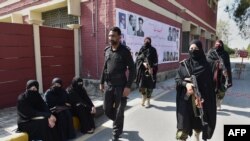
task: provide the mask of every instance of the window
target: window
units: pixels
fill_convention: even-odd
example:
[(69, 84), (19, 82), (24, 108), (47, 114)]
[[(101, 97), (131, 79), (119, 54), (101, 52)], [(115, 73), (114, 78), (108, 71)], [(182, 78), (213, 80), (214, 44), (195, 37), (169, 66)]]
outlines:
[(215, 1), (212, 1), (211, 6), (211, 7), (215, 14), (216, 12), (217, 14), (217, 5)]
[(52, 27), (63, 28), (68, 28), (67, 25), (70, 24), (77, 24), (79, 23), (78, 18), (77, 16), (68, 15), (67, 7), (63, 7), (65, 8), (61, 8), (49, 11), (42, 13), (42, 18), (44, 21), (43, 25)]
[(208, 5), (211, 9), (212, 5), (212, 1), (214, 0), (207, 0)]
[(183, 32), (182, 35), (182, 53), (188, 53), (189, 47), (190, 36), (190, 32)]

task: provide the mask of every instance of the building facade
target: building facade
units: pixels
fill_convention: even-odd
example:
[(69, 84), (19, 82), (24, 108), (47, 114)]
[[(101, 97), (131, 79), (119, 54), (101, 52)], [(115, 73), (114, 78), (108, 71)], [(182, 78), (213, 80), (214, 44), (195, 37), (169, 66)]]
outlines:
[(211, 48), (216, 38), (216, 32), (217, 6), (218, 0), (11, 0), (13, 1), (0, 0), (0, 22), (4, 22), (26, 24), (38, 24), (42, 26), (49, 26), (59, 28), (68, 28), (68, 25), (79, 25), (79, 50), (80, 66), (79, 68), (81, 76), (85, 78), (99, 79), (102, 71), (102, 67), (104, 63), (104, 49), (108, 44), (108, 35), (109, 29), (113, 26), (119, 26), (122, 30), (124, 43), (131, 48), (131, 52), (134, 58), (137, 51), (143, 43), (144, 37), (148, 36), (152, 38), (152, 43), (157, 49), (159, 60), (159, 81), (171, 76), (178, 67), (181, 60), (187, 57), (188, 53), (189, 42), (193, 39), (199, 39), (203, 42), (204, 52)]

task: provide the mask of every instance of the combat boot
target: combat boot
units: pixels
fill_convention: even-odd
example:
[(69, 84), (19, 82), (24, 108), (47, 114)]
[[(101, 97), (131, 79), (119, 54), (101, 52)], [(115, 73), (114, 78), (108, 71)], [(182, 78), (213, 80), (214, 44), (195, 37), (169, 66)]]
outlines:
[(195, 132), (194, 136), (195, 140), (193, 141), (200, 141), (200, 138), (199, 137), (201, 132)]
[(217, 109), (217, 110), (221, 110), (222, 99), (218, 99), (218, 97), (216, 101)]
[(146, 96), (147, 95), (142, 95), (142, 100), (141, 105), (144, 106), (145, 106)]
[(145, 99), (147, 100), (147, 103), (146, 107), (150, 107), (150, 98)]

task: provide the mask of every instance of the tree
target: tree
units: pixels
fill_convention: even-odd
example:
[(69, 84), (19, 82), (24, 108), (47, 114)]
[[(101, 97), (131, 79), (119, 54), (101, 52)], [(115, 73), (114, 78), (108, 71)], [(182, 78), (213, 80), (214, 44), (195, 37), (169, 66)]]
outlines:
[(232, 39), (229, 39), (230, 34), (231, 35), (230, 31), (230, 27), (229, 22), (221, 20), (220, 20), (217, 22), (216, 33), (219, 39), (224, 40), (222, 41), (226, 44), (229, 44), (229, 41)]
[(235, 50), (230, 48), (227, 44), (224, 44), (224, 49), (227, 53), (228, 51), (228, 54), (234, 54), (235, 52)]
[(249, 55), (250, 53), (250, 43), (247, 48), (248, 52)]
[(225, 9), (225, 11), (229, 13), (229, 17), (233, 19), (236, 23), (237, 27), (238, 26), (240, 33), (239, 33), (243, 39), (250, 39), (250, 0), (234, 0), (234, 1), (231, 5), (227, 5)]

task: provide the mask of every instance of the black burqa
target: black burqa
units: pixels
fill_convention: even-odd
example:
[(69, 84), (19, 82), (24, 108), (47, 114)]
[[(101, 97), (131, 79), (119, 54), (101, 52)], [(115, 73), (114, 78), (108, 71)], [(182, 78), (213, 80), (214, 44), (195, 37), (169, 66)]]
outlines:
[(181, 63), (177, 73), (176, 79), (176, 88), (177, 92), (176, 99), (176, 103), (177, 111), (176, 109), (177, 123), (177, 129), (183, 130), (191, 136), (192, 134), (192, 129), (198, 129), (202, 131), (202, 139), (210, 139), (212, 136), (215, 128), (216, 122), (216, 99), (213, 85), (211, 68), (206, 60), (202, 47), (202, 43), (198, 40), (193, 40), (190, 45), (194, 44), (200, 49), (190, 52), (190, 57), (186, 61), (187, 66), (189, 71), (191, 75), (195, 75), (197, 79), (198, 86), (202, 97), (204, 100), (203, 106), (204, 114), (204, 120), (209, 124), (205, 126), (201, 126), (201, 121), (199, 117), (195, 117), (194, 114), (192, 104), (192, 98), (190, 97), (186, 101), (186, 83), (183, 79), (190, 77), (183, 63)]
[[(135, 62), (136, 70), (136, 81), (137, 85), (141, 88), (145, 88), (154, 89), (156, 85), (156, 77), (158, 69), (158, 57), (156, 49), (151, 45), (151, 41), (152, 40), (148, 37), (145, 37), (150, 40), (150, 42), (147, 43), (143, 45), (139, 51)], [(153, 69), (153, 73), (151, 77), (150, 75), (142, 63), (147, 62), (152, 69)]]
[[(29, 90), (30, 88), (34, 86), (38, 89), (39, 87), (38, 82), (35, 80), (29, 80), (27, 83), (26, 87), (26, 91), (18, 96), (17, 109), (18, 121), (17, 119), (18, 128), (18, 132), (24, 132), (28, 133), (30, 141), (33, 140), (55, 141), (56, 141), (57, 134), (54, 128), (50, 128), (48, 125), (48, 119), (51, 115), (51, 112), (50, 112), (48, 107), (42, 98), (38, 91), (33, 91)], [(33, 119), (36, 117), (41, 117), (44, 119)]]
[[(52, 87), (46, 91), (45, 96), (45, 100), (48, 106), (55, 116), (57, 120), (56, 123), (56, 128), (59, 135), (60, 141), (66, 141), (67, 139), (71, 139), (76, 137), (75, 129), (74, 129), (73, 125), (73, 121), (71, 113), (69, 109), (67, 109), (67, 107), (66, 103), (68, 103), (67, 94), (65, 90), (61, 87), (55, 87), (53, 86), (55, 83), (59, 83), (62, 87), (62, 80), (59, 78), (55, 78), (52, 80)], [(53, 110), (51, 109), (57, 107), (65, 107), (65, 109), (63, 110)]]
[[(225, 86), (228, 88), (232, 86), (232, 76), (230, 60), (229, 54), (224, 50), (224, 47), (223, 42), (218, 41), (221, 43), (221, 46), (216, 49), (217, 48), (213, 48), (210, 50), (209, 51), (207, 55), (207, 60), (212, 68), (212, 72), (214, 76), (214, 81), (218, 81), (219, 82), (215, 82), (216, 88), (217, 89), (226, 89), (224, 88), (223, 88), (226, 82), (224, 81), (226, 81), (225, 77), (222, 72), (223, 70), (218, 68), (217, 66), (217, 62), (219, 59), (218, 55), (219, 56), (220, 56), (223, 61), (224, 64), (227, 72), (228, 74), (228, 86)], [(218, 71), (218, 72), (215, 71), (219, 70)]]
[(80, 125), (81, 125), (80, 130), (83, 133), (85, 133), (90, 130), (95, 128), (94, 117), (93, 113), (92, 115), (91, 112), (93, 106), (94, 108), (94, 105), (88, 95), (84, 87), (83, 86), (83, 81), (80, 77), (76, 77), (74, 78), (73, 78), (71, 86), (70, 85), (67, 89), (69, 101), (72, 107), (72, 110), (73, 114), (79, 117)]

